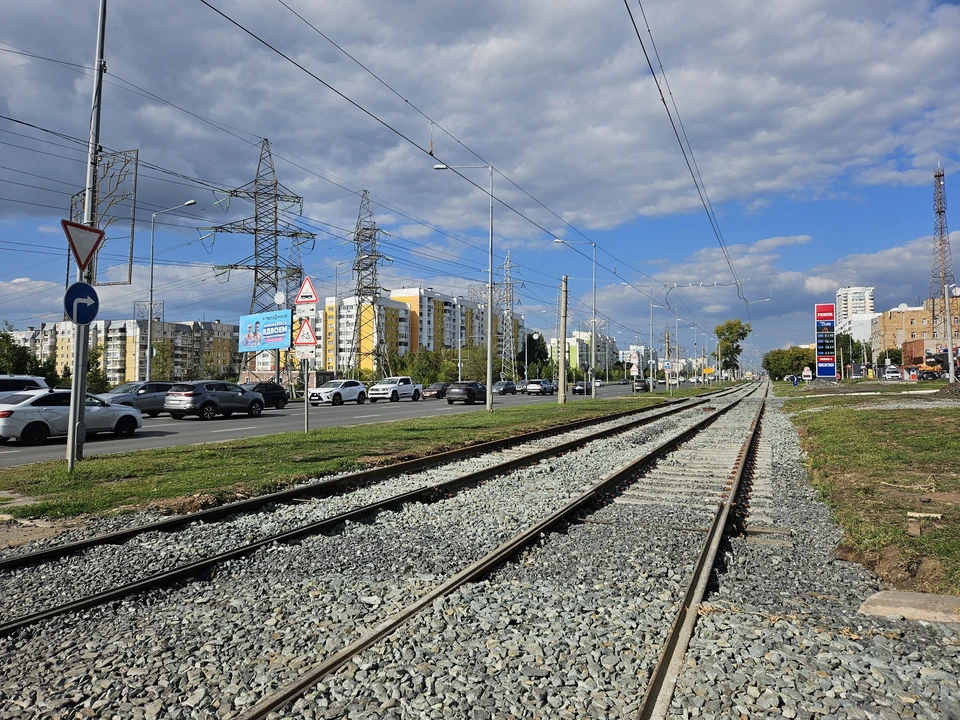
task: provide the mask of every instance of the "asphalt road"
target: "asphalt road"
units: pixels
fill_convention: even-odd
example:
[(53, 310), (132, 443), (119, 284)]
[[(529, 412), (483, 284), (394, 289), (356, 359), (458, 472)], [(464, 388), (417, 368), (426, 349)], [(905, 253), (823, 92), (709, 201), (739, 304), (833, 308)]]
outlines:
[[(294, 431), (302, 431), (304, 427), (304, 409), (302, 403), (295, 403), (282, 410), (266, 409), (260, 417), (254, 418), (239, 414), (228, 418), (218, 417), (210, 421), (202, 421), (195, 417), (175, 420), (165, 414), (155, 418), (143, 417), (143, 428), (127, 439), (107, 434), (99, 435), (87, 439), (83, 450), (85, 458), (107, 453), (119, 453), (137, 450), (222, 441)], [(325, 405), (309, 408), (309, 428), (357, 425), (439, 415), (484, 411), (484, 403), (468, 406), (461, 403), (450, 405), (444, 401), (422, 400), (418, 402), (413, 401), (366, 403), (360, 406), (352, 403), (336, 407)], [(0, 445), (0, 467), (9, 467), (50, 460), (61, 460), (66, 458), (66, 438), (52, 438), (44, 445), (35, 447), (23, 446), (16, 440)], [(519, 395), (494, 396), (494, 408), (516, 405), (558, 402), (556, 396), (529, 396)], [(598, 398), (628, 395), (631, 387), (614, 384), (598, 389)], [(568, 394), (568, 402), (582, 400), (584, 396)], [(661, 383), (657, 391), (663, 393), (665, 388)]]

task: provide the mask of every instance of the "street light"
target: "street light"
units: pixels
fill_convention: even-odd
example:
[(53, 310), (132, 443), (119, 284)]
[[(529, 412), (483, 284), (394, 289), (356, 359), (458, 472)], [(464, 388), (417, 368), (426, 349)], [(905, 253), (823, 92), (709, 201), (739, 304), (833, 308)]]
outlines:
[(181, 208), (196, 205), (196, 200), (189, 200), (184, 203), (152, 214), (151, 225), (150, 254), (149, 277), (149, 287), (148, 310), (149, 314), (147, 326), (146, 360), (145, 379), (148, 383), (151, 379), (152, 363), (152, 343), (153, 335), (152, 331), (154, 310), (153, 309), (154, 279), (154, 240), (155, 218), (159, 215)]
[(591, 241), (572, 241), (559, 238), (554, 238), (554, 243), (567, 244), (587, 244), (593, 247), (592, 297), (591, 337), (590, 370), (591, 391), (596, 398), (596, 370), (595, 366), (596, 358), (596, 266), (596, 243)]
[(449, 166), (445, 164), (435, 164), (433, 170), (464, 169), (489, 169), (489, 235), (487, 305), (486, 313), (487, 317), (487, 355), (486, 378), (486, 411), (493, 412), (492, 390), (493, 380), (493, 307), (494, 301), (493, 294), (493, 261), (494, 257), (493, 244), (493, 165), (465, 166)]

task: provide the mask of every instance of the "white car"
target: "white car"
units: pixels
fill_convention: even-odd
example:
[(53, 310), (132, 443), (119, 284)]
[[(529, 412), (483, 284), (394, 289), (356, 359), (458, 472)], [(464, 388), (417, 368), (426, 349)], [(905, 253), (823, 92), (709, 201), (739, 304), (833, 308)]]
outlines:
[[(49, 437), (67, 435), (71, 391), (43, 389), (23, 391), (9, 395), (0, 400), (0, 444), (14, 438), (26, 445), (40, 445)], [(142, 426), (142, 416), (138, 409), (108, 402), (88, 393), (85, 402), (84, 421), (87, 435), (103, 432), (112, 432), (119, 436), (129, 436)]]
[(887, 366), (884, 371), (884, 380), (902, 380), (902, 374), (900, 368), (895, 366)]
[(308, 399), (311, 405), (315, 407), (323, 403), (330, 403), (334, 405), (341, 405), (345, 402), (352, 401), (362, 405), (367, 400), (366, 387), (357, 380), (333, 380), (325, 383), (318, 388), (309, 389)]

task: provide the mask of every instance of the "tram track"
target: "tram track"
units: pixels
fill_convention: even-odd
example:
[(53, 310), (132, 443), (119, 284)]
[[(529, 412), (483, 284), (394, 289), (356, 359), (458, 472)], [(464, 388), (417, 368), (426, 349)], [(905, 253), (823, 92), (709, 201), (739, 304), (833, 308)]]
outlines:
[[(550, 531), (570, 525), (604, 531), (606, 520), (591, 521), (586, 509), (597, 504), (605, 508), (625, 507), (610, 502), (627, 478), (653, 462), (651, 452), (661, 453), (697, 434), (693, 424), (666, 417), (653, 427), (637, 427), (614, 440), (591, 441), (607, 449), (581, 448), (559, 458), (545, 458), (478, 484), (475, 491), (465, 494), (442, 492), (427, 505), (420, 500), (391, 509), (382, 509), (367, 518), (340, 519), (336, 537), (309, 536), (294, 544), (269, 543), (252, 556), (224, 560), (207, 583), (197, 583), (110, 603), (105, 607), (47, 619), (35, 632), (23, 626), (0, 644), (27, 656), (47, 645), (46, 637), (60, 637), (44, 672), (63, 672), (67, 687), (87, 681), (75, 679), (77, 655), (114, 654), (120, 667), (137, 666), (123, 673), (124, 695), (150, 694), (159, 681), (170, 686), (163, 702), (151, 700), (151, 707), (180, 707), (180, 716), (203, 717), (193, 710), (215, 698), (221, 718), (246, 711), (256, 700), (290, 680), (314, 657), (352, 656), (351, 638), (361, 639), (370, 628), (389, 622), (394, 610), (419, 602), (421, 609), (447, 595), (432, 597), (442, 586), (459, 581), (460, 592), (484, 585), (478, 580), (526, 547), (535, 551), (566, 535)], [(204, 667), (205, 678), (228, 678), (218, 690), (191, 673), (182, 681), (155, 675), (170, 654), (189, 667)], [(479, 529), (464, 533), (464, 523), (444, 519), (449, 511), (464, 502), (473, 503), (472, 521)], [(728, 399), (712, 397), (710, 413), (699, 407), (697, 425), (709, 425), (724, 413)], [(507, 490), (524, 502), (494, 499)], [(10, 680), (21, 668), (8, 665), (3, 669)], [(612, 447), (619, 469), (608, 473)], [(0, 700), (11, 698), (9, 686), (0, 687)], [(143, 658), (145, 641), (157, 657)], [(261, 638), (249, 629), (259, 627), (268, 633)], [(97, 660), (98, 668), (113, 660)], [(436, 548), (433, 557), (424, 546)]]
[[(411, 476), (416, 469), (430, 470), (428, 479), (403, 492), (389, 494), (372, 502), (359, 499), (355, 506), (308, 523), (286, 522), (280, 532), (268, 532), (253, 541), (236, 540), (236, 546), (221, 552), (193, 557), (192, 548), (186, 549), (186, 555), (166, 553), (157, 562), (174, 565), (146, 576), (12, 618), (0, 622), (0, 637), (45, 620), (121, 599), (130, 595), (165, 586), (209, 573), (218, 566), (274, 544), (294, 542), (314, 534), (329, 532), (346, 522), (357, 521), (411, 502), (428, 502), (549, 457), (576, 449), (592, 441), (627, 431), (702, 405), (711, 398), (697, 398), (609, 416), (594, 430), (580, 420), (553, 437), (540, 431), (481, 446), (486, 452), (475, 451), (466, 456), (475, 458), (478, 452), (490, 459), (483, 468), (466, 472), (456, 470), (465, 450), (459, 450), (367, 472), (353, 473), (330, 481), (233, 504), (232, 512), (225, 514), (223, 508), (197, 513), (188, 518), (175, 518), (10, 558), (0, 565), (0, 587), (8, 583), (24, 582), (24, 569), (42, 562), (48, 562), (158, 531), (168, 533), (196, 523), (216, 521), (220, 523), (239, 514), (268, 512), (282, 502), (329, 497), (365, 488), (391, 477)], [(89, 564), (102, 566), (105, 560), (122, 563), (130, 551), (120, 545), (107, 556), (93, 555)], [(62, 595), (62, 586), (47, 584), (48, 571), (43, 566), (34, 573), (40, 577), (35, 586), (38, 598), (42, 598), (44, 584)], [(169, 549), (172, 545), (158, 538), (145, 547), (154, 555)], [(103, 574), (100, 566), (85, 576), (74, 567), (69, 573), (77, 581)], [(530, 451), (519, 446), (532, 444), (542, 446)], [(217, 534), (219, 525), (208, 525), (209, 532)], [(0, 608), (7, 612), (11, 610), (0, 601)], [(11, 569), (20, 569), (19, 575), (9, 573)], [(435, 481), (440, 475), (447, 475), (448, 479)]]

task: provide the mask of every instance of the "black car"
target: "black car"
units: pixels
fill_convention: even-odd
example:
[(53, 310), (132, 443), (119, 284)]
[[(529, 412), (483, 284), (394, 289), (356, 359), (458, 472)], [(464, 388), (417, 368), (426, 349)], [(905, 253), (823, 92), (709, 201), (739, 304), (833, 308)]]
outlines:
[(627, 379), (628, 378), (621, 378), (618, 382), (618, 384), (622, 385), (626, 385), (630, 383), (629, 382)]
[(926, 370), (918, 372), (918, 380), (938, 380), (941, 376), (939, 372), (930, 370)]
[(422, 397), (425, 398), (444, 399), (447, 390), (452, 383), (448, 382), (436, 382), (431, 384), (423, 390)]
[(246, 383), (240, 386), (246, 390), (259, 393), (263, 396), (265, 405), (274, 407), (277, 409), (283, 409), (288, 403), (288, 396), (286, 390), (281, 386), (274, 382), (269, 382)]
[(574, 385), (572, 390), (573, 394), (592, 394), (592, 388), (590, 383), (583, 381), (577, 381)]
[(448, 404), (452, 404), (457, 401), (462, 401), (466, 404), (472, 404), (478, 401), (486, 401), (486, 388), (480, 383), (476, 381), (465, 381), (453, 383), (446, 391), (446, 399)]
[(649, 392), (650, 390), (649, 384), (647, 380), (641, 379), (636, 379), (633, 390), (635, 392)]

